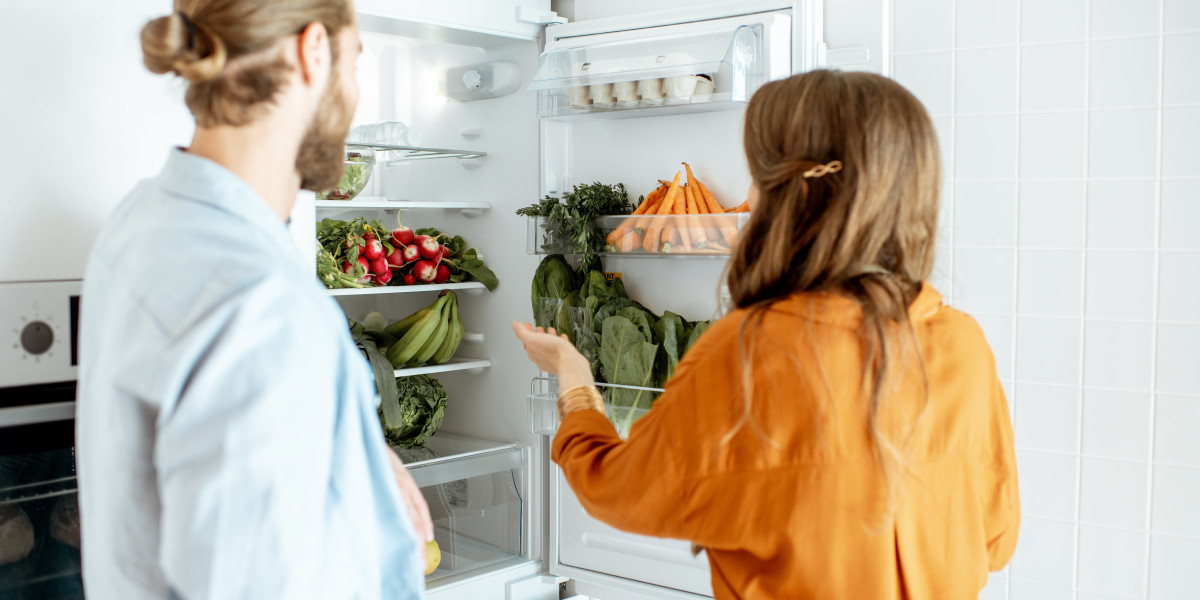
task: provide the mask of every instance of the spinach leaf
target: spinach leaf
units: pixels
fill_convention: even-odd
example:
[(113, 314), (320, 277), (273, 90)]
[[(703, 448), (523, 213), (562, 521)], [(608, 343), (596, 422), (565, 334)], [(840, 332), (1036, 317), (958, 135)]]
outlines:
[(658, 387), (664, 387), (673, 375), (682, 355), (682, 350), (687, 340), (683, 336), (683, 319), (678, 315), (667, 310), (655, 324), (655, 332), (661, 346), (657, 368)]

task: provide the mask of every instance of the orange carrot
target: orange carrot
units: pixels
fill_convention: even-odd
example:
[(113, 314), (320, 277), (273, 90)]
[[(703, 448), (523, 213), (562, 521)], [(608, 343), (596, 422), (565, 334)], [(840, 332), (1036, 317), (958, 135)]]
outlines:
[[(652, 222), (646, 232), (642, 247), (649, 252), (657, 252), (660, 248), (662, 236), (662, 232), (665, 225), (662, 218), (657, 219), (652, 219)], [(677, 172), (666, 195), (655, 214), (658, 215), (668, 215), (672, 212), (674, 205), (678, 198), (680, 193), (679, 184), (681, 173)]]
[[(691, 237), (692, 245), (697, 248), (704, 248), (707, 244), (708, 239), (705, 231), (703, 218), (699, 216), (689, 216), (687, 219), (688, 230)], [(688, 185), (686, 191), (686, 196), (687, 212), (693, 215), (698, 215), (702, 212), (699, 209), (696, 194), (695, 186)]]
[[(666, 192), (668, 186), (660, 186), (645, 197), (645, 198), (632, 215), (640, 215), (654, 210)], [(632, 227), (636, 219), (628, 218), (623, 220), (620, 226), (608, 235), (606, 240), (609, 245), (616, 245), (618, 240), (621, 240), (625, 231)]]
[[(736, 246), (738, 235), (737, 229), (727, 221), (728, 217), (723, 217), (717, 216), (718, 226), (722, 236), (730, 247)], [(723, 210), (720, 204), (716, 201), (715, 197), (712, 193), (700, 180), (696, 179), (695, 182), (700, 192), (702, 193), (710, 211), (719, 215)], [(684, 163), (686, 168), (688, 164)]]

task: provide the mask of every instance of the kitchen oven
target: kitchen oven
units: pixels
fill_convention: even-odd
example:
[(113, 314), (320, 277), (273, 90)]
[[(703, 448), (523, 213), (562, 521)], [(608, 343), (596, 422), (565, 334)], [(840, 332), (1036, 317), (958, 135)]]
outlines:
[(75, 599), (83, 597), (80, 570), (80, 531), (73, 449), (78, 329), (79, 281), (0, 282), (0, 496), (0, 600)]

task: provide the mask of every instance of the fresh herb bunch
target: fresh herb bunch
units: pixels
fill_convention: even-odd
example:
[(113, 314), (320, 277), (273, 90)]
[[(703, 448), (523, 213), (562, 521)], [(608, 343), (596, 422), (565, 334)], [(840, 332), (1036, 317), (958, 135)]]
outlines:
[(578, 255), (581, 273), (585, 274), (598, 265), (596, 253), (604, 247), (605, 235), (592, 226), (592, 220), (600, 216), (613, 215), (627, 215), (633, 212), (635, 205), (630, 202), (628, 194), (623, 184), (609, 185), (595, 182), (589, 185), (577, 185), (560, 199), (547, 196), (537, 203), (518, 210), (517, 214), (521, 216), (545, 218), (547, 228), (558, 232), (567, 245), (566, 251)]

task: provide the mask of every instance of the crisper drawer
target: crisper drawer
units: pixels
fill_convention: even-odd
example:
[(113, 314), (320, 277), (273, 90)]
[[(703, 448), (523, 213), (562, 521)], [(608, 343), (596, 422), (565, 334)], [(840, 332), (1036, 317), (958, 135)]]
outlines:
[[(67, 448), (0, 455), (0, 600), (74, 600), (83, 598), (80, 556), (80, 525), (76, 489), (73, 450)], [(12, 433), (13, 429), (0, 429), (0, 436)]]
[(529, 554), (527, 536), (530, 459), (528, 449), (520, 446), (482, 441), (442, 433), (430, 438), (426, 449), (414, 450), (398, 449), (428, 503), (435, 528), (435, 538), (440, 549), (441, 561), (436, 570), (427, 577), (427, 584), (431, 589), (522, 561)]

